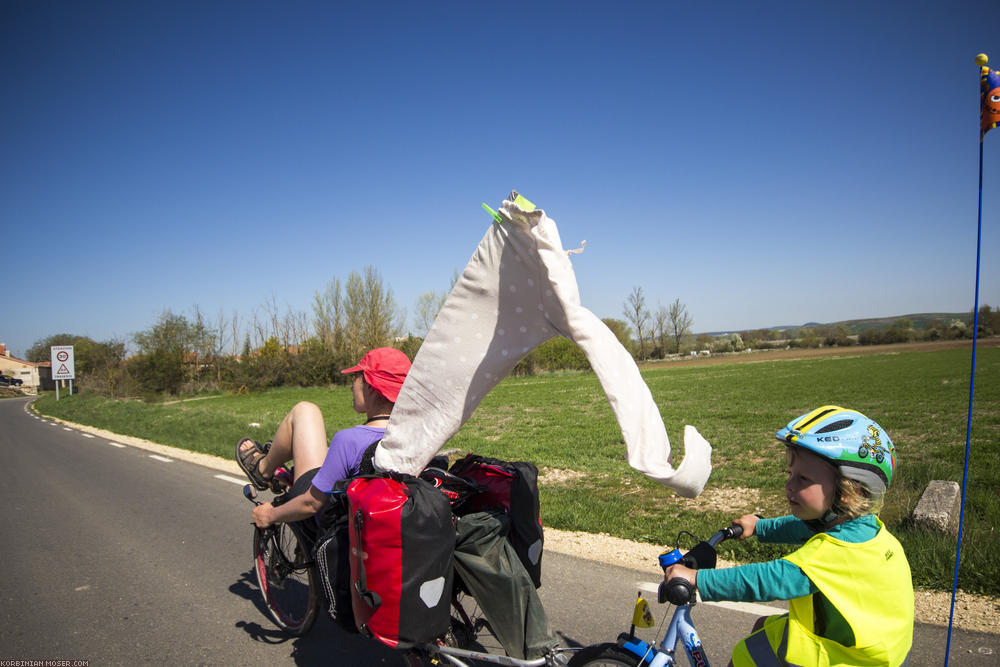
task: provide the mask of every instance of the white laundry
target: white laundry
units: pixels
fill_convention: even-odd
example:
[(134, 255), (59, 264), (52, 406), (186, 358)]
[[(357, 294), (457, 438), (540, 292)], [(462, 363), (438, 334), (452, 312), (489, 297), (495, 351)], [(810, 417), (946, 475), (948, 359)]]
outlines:
[(415, 358), (396, 403), (388, 428), (374, 458), (377, 467), (416, 475), (471, 416), (485, 395), (526, 355), (543, 341), (561, 334), (577, 343), (586, 355), (605, 392), (622, 431), (630, 466), (688, 498), (701, 492), (711, 472), (711, 447), (692, 425), (684, 427), (685, 458), (676, 470), (669, 464), (670, 443), (658, 408), (634, 361), (607, 326), (581, 304), (575, 275), (567, 252), (563, 249), (555, 222), (541, 210), (524, 210), (515, 201), (533, 208), (525, 199), (512, 197), (498, 211), (503, 221), (491, 225), (451, 292)]

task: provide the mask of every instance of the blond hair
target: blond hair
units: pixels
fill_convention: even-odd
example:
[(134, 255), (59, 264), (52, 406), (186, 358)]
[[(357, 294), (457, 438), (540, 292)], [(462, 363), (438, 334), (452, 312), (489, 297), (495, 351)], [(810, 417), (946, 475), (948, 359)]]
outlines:
[(841, 518), (852, 519), (868, 514), (876, 514), (882, 509), (883, 499), (881, 494), (874, 496), (869, 489), (856, 480), (847, 478), (840, 473), (841, 469), (837, 468), (837, 498), (833, 504), (833, 509)]

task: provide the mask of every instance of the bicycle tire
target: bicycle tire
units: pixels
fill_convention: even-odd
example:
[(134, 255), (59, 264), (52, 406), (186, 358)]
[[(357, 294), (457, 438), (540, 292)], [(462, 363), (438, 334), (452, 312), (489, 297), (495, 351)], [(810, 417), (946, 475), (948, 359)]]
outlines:
[(267, 530), (255, 530), (253, 546), (254, 566), (262, 596), (271, 616), (280, 629), (294, 636), (302, 635), (309, 631), (316, 619), (318, 608), (316, 571), (311, 562), (310, 550), (302, 543), (288, 524), (276, 524)]
[(567, 667), (637, 667), (643, 663), (641, 658), (612, 642), (588, 646), (575, 653), (569, 662)]

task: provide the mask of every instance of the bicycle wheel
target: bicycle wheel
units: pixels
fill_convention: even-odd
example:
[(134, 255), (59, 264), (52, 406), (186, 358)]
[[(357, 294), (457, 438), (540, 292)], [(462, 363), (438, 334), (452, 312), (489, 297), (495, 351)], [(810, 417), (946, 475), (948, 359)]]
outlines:
[(641, 658), (613, 643), (605, 643), (585, 647), (576, 653), (568, 663), (568, 667), (598, 667), (602, 666), (615, 667), (637, 667), (642, 663)]
[(453, 595), (451, 602), (450, 628), (444, 637), (444, 645), (469, 650), (480, 648), (476, 642), (476, 627), (474, 621), (465, 608), (470, 599), (475, 602), (471, 597), (464, 593), (456, 590)]
[(316, 618), (318, 605), (316, 576), (310, 553), (287, 524), (277, 524), (267, 530), (255, 530), (254, 543), (255, 568), (260, 589), (271, 615), (281, 629), (293, 635), (302, 635), (310, 629)]

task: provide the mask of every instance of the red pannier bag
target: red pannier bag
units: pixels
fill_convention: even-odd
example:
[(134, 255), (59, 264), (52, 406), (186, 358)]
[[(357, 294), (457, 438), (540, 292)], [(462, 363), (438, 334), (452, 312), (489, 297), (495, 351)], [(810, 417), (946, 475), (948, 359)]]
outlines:
[(468, 479), (483, 488), (482, 492), (471, 497), (458, 513), (462, 515), (498, 507), (506, 512), (510, 520), (510, 531), (507, 537), (532, 580), (535, 587), (540, 587), (541, 561), (544, 540), (540, 514), (540, 504), (537, 480), (538, 474), (537, 468), (533, 463), (521, 461), (509, 462), (469, 453), (463, 458), (453, 463), (449, 470), (452, 474)]
[(348, 484), (350, 559), (352, 606), (358, 631), (390, 646), (429, 641), (447, 632), (450, 626), (450, 603), (454, 573), (453, 564), (456, 530), (447, 497), (428, 483), (412, 476), (390, 473), (385, 476), (357, 477)]

